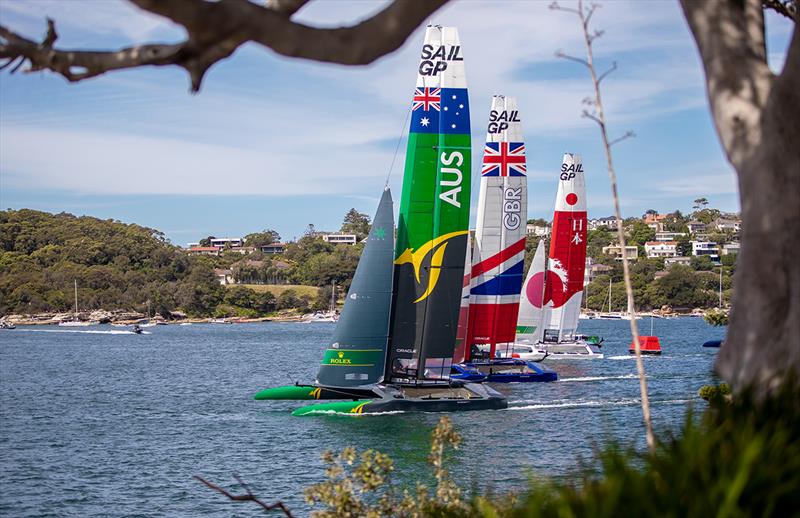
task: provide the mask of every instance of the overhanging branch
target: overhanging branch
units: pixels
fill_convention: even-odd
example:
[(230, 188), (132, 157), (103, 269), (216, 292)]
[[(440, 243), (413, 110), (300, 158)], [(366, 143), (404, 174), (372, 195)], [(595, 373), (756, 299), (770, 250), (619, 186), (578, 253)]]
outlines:
[(270, 0), (265, 7), (246, 0), (220, 0), (216, 2), (201, 0), (128, 0), (142, 9), (169, 19), (185, 28), (189, 36), (184, 42), (173, 44), (153, 43), (134, 46), (112, 51), (59, 50), (51, 47), (57, 36), (54, 24), (50, 23), (47, 37), (39, 44), (0, 25), (0, 59), (7, 60), (5, 66), (20, 59), (30, 64), (28, 71), (50, 70), (73, 82), (95, 77), (111, 71), (149, 66), (180, 66), (190, 74), (192, 91), (198, 91), (207, 70), (217, 62), (231, 56), (240, 45), (250, 41), (260, 44), (284, 56), (349, 65), (366, 65), (399, 48), (413, 31), (449, 0), (395, 0), (379, 13), (352, 26), (337, 28), (316, 28), (294, 22), (289, 18), (310, 0)]

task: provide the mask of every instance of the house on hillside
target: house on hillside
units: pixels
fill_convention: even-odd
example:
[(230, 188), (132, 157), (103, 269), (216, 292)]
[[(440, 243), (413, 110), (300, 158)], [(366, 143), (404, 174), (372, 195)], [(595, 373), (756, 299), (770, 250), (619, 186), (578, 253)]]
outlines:
[(214, 269), (214, 273), (218, 281), (222, 286), (227, 285), (234, 284), (234, 280), (233, 271), (230, 269)]
[(686, 236), (686, 233), (677, 232), (661, 231), (657, 231), (655, 235), (655, 241), (675, 241), (677, 238)]
[(286, 243), (272, 243), (267, 245), (263, 245), (260, 247), (260, 251), (265, 254), (283, 254), (286, 249)]
[(689, 266), (691, 263), (691, 258), (689, 257), (680, 256), (676, 257), (664, 258), (665, 269), (669, 269), (672, 265), (679, 264)]
[(647, 241), (644, 246), (645, 252), (648, 258), (659, 258), (676, 257), (678, 256), (677, 247), (677, 241)]
[(617, 225), (616, 218), (609, 216), (610, 217), (592, 219), (588, 221), (588, 230), (596, 230), (602, 228), (609, 230), (617, 230)]
[(740, 250), (740, 242), (730, 242), (722, 245), (722, 249), (721, 251), (722, 255), (727, 255), (738, 254)]
[[(614, 256), (617, 261), (623, 261), (622, 249), (619, 244), (612, 244), (602, 248), (603, 253), (609, 255)], [(625, 254), (626, 258), (630, 261), (634, 261), (638, 259), (638, 247), (634, 245), (625, 245)]]
[(706, 224), (701, 222), (697, 220), (693, 220), (687, 223), (688, 230), (691, 234), (695, 234), (701, 232), (706, 232)]
[(713, 224), (716, 229), (721, 232), (731, 231), (732, 232), (739, 232), (741, 227), (741, 222), (738, 220), (722, 218), (718, 218)]
[(594, 261), (591, 257), (587, 257), (586, 262), (584, 276), (584, 287), (593, 281), (597, 276), (609, 273), (609, 272), (614, 271), (612, 267), (602, 264), (594, 262)]
[(541, 237), (545, 238), (551, 235), (551, 227), (548, 225), (543, 226), (530, 223), (526, 225), (526, 235), (532, 235), (536, 237)]
[(646, 214), (643, 219), (645, 224), (656, 232), (663, 231), (663, 227), (665, 222), (668, 215), (664, 214)]
[(220, 248), (215, 246), (206, 247), (200, 246), (195, 246), (187, 249), (187, 253), (190, 255), (205, 255), (220, 256)]
[(325, 234), (321, 235), (323, 241), (333, 244), (342, 244), (355, 245), (358, 241), (356, 235), (352, 234), (347, 234), (333, 233), (331, 234)]
[(211, 246), (216, 246), (222, 248), (228, 245), (232, 247), (242, 247), (244, 244), (242, 238), (213, 238), (209, 240)]

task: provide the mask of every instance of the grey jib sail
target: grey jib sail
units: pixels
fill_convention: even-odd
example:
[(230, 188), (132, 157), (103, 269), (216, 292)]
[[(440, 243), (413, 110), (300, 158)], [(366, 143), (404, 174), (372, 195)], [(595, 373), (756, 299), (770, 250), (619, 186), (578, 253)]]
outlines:
[(353, 278), (342, 313), (333, 335), (332, 343), (325, 352), (317, 378), (317, 385), (333, 387), (349, 387), (373, 384), (382, 381), (388, 337), (393, 273), (394, 233), (393, 206), (390, 189), (386, 189), (381, 199), (368, 237)]

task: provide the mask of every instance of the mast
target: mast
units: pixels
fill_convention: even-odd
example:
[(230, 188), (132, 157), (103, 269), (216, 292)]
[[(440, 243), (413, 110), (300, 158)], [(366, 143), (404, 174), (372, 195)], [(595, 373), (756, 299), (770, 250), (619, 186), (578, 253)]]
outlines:
[(494, 358), (498, 342), (508, 344), (514, 341), (523, 279), (527, 209), (527, 186), (525, 148), (519, 111), (516, 98), (494, 95), (490, 108), (480, 185), (475, 242), (471, 272), (470, 313), (467, 347), (477, 343), (490, 344), (490, 357)]
[(78, 308), (78, 302), (77, 285), (77, 281), (78, 280), (74, 279), (74, 289), (75, 309), (75, 320), (78, 320), (79, 311)]
[(462, 289), (469, 217), (471, 154), (469, 107), (462, 52), (457, 30), (451, 27), (427, 26), (413, 101), (396, 242), (392, 323), (386, 370), (388, 380), (399, 383), (449, 380), (459, 317), (460, 294)]

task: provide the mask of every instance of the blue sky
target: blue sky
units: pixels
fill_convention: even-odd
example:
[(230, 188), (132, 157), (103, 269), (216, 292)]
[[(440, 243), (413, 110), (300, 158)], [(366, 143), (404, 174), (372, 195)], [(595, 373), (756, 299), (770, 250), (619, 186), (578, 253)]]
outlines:
[[(73, 85), (52, 74), (0, 74), (0, 207), (62, 211), (133, 222), (163, 230), (174, 243), (182, 245), (208, 235), (233, 237), (273, 227), (287, 240), (300, 235), (310, 222), (320, 229), (336, 230), (350, 206), (372, 215), (390, 168), (413, 90), (423, 29), (417, 30), (400, 50), (368, 67), (355, 68), (286, 59), (251, 43), (210, 71), (199, 95), (189, 95), (186, 73), (176, 68), (153, 68), (118, 72)], [(612, 137), (632, 129), (638, 136), (614, 147), (624, 216), (641, 215), (646, 209), (689, 211), (694, 198), (703, 196), (721, 210), (739, 210), (735, 175), (723, 156), (708, 112), (700, 60), (676, 0), (642, 2), (607, 1), (592, 19), (596, 27), (607, 31), (594, 48), (601, 67), (616, 59), (620, 68), (605, 81), (603, 94)], [(567, 151), (584, 155), (590, 217), (608, 216), (613, 208), (598, 128), (581, 116), (581, 100), (592, 92), (585, 68), (554, 57), (556, 49), (580, 56), (584, 51), (577, 20), (570, 14), (548, 10), (547, 2), (459, 0), (438, 11), (431, 22), (459, 27), (470, 90), (473, 137), (473, 187), (477, 182), (486, 120), (492, 93), (518, 97), (526, 137), (529, 177), (529, 217), (551, 217), (561, 157)], [(0, 22), (29, 37), (41, 37), (46, 15), (55, 18), (62, 48), (113, 48), (137, 43), (181, 40), (182, 29), (118, 0), (3, 0), (0, 4)], [(381, 8), (384, 2), (330, 0), (314, 2), (298, 13), (296, 20), (319, 26), (338, 26), (363, 18)], [(767, 18), (770, 65), (781, 69), (792, 24), (769, 12)], [(389, 181), (398, 202), (402, 177), (404, 140)], [(473, 189), (473, 222), (478, 190)]]

